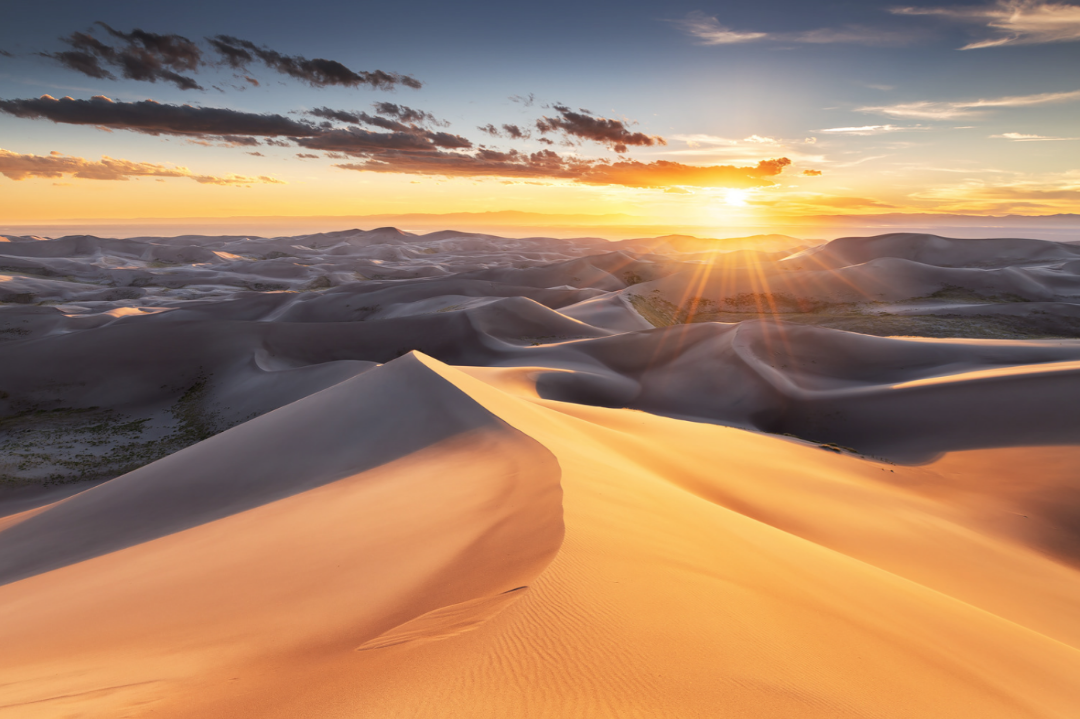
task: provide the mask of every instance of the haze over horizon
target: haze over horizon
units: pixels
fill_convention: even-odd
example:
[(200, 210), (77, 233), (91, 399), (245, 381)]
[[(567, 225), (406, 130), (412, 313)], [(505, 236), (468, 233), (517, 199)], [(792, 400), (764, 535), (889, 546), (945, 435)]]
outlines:
[(0, 224), (75, 219), (478, 213), (510, 210), (553, 214), (632, 215), (648, 225), (719, 227), (798, 223), (802, 217), (887, 214), (1044, 215), (1080, 212), (1078, 142), (1080, 5), (1021, 0), (968, 4), (869, 2), (796, 3), (774, 0), (747, 6), (722, 3), (547, 5), (543, 11), (479, 4), (457, 9), (440, 4), (343, 8), (309, 4), (302, 15), (271, 5), (189, 3), (180, 8), (122, 2), (13, 7), (0, 36)]

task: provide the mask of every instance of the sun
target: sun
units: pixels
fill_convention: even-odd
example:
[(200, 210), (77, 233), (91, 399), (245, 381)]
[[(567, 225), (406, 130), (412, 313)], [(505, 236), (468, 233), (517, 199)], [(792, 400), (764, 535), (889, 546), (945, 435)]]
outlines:
[(733, 206), (743, 207), (747, 206), (747, 198), (749, 194), (748, 190), (731, 189), (726, 191), (725, 196), (725, 200), (726, 204)]

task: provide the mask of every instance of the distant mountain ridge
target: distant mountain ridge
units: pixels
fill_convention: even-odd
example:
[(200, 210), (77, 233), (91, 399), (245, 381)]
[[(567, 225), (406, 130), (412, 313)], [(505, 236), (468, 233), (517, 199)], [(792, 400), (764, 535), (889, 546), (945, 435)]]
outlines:
[(1038, 216), (1014, 215), (995, 216), (933, 213), (890, 213), (870, 215), (824, 215), (793, 217), (775, 221), (776, 226), (817, 224), (864, 227), (877, 225), (898, 227), (931, 224), (939, 226), (1015, 227), (1043, 227), (1047, 226), (1062, 227), (1080, 227), (1080, 214), (1060, 214)]

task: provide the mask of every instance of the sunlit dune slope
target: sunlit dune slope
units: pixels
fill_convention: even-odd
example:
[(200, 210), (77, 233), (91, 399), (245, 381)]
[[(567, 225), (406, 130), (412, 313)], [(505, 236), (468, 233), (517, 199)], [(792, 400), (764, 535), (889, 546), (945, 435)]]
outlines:
[[(796, 440), (621, 410), (542, 400), (531, 368), (454, 368), (414, 353), (298, 401), (131, 474), (49, 506), (7, 518), (0, 533), (7, 583), (0, 588), (0, 611), (21, 621), (4, 625), (2, 669), (9, 698), (0, 716), (311, 717), (399, 716), (732, 717), (1071, 717), (1080, 707), (1080, 575), (1076, 567), (1077, 478), (1064, 468), (1080, 450), (1053, 448), (1045, 474), (1034, 450), (983, 450), (953, 454), (923, 467), (900, 467)], [(1040, 477), (1024, 491), (994, 477), (998, 461), (981, 458), (1004, 451)]]

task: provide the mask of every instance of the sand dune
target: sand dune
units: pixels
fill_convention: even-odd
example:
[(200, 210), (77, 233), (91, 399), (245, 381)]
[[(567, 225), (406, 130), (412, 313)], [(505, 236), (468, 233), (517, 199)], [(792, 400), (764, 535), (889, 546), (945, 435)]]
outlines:
[(761, 251), (720, 252), (683, 237), (616, 243), (441, 233), (420, 236), (384, 228), (285, 238), (11, 238), (0, 246), (6, 304), (0, 307), (0, 677), (0, 717), (507, 717), (1073, 717), (1080, 709), (1080, 355), (1074, 246), (1030, 240), (955, 240), (919, 234), (845, 239), (812, 249), (765, 237)]

